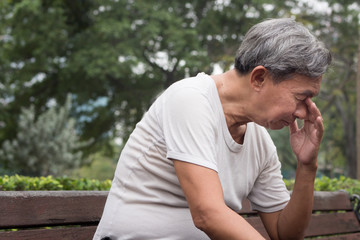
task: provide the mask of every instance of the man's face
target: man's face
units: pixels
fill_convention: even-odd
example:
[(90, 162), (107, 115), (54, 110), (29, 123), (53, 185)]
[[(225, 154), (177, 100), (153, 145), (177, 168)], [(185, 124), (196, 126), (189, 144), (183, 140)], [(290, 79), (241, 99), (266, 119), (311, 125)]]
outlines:
[(295, 121), (297, 118), (306, 120), (308, 116), (308, 110), (305, 101), (307, 98), (311, 98), (319, 93), (321, 78), (313, 79), (304, 76), (298, 75), (290, 79), (283, 81), (278, 84), (273, 84), (272, 81), (264, 87), (261, 97), (260, 118), (258, 124), (271, 129), (280, 129)]

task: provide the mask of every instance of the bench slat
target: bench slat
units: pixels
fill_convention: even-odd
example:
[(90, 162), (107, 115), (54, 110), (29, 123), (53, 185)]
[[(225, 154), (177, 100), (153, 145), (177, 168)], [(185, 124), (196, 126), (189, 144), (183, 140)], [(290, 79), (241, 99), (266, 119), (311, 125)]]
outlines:
[[(313, 211), (333, 211), (334, 209), (339, 210), (351, 211), (352, 210), (352, 206), (349, 200), (349, 195), (347, 192), (341, 191), (337, 191), (335, 192), (315, 192), (314, 195), (314, 202)], [(242, 204), (242, 209), (238, 212), (241, 214), (256, 214), (256, 211), (252, 211), (251, 208), (249, 200), (245, 199)]]
[(333, 212), (335, 213), (317, 214), (312, 216), (309, 226), (306, 232), (306, 237), (315, 236), (327, 235), (336, 234), (340, 234), (358, 232), (359, 230), (359, 223), (354, 213), (354, 212), (337, 213)]
[[(343, 213), (333, 213), (321, 214), (313, 215), (311, 221), (307, 230), (305, 234), (306, 237), (311, 237), (325, 235), (345, 234), (347, 235), (332, 237), (325, 237), (320, 239), (342, 239), (346, 240), (355, 239), (359, 239), (360, 233), (352, 234), (351, 233), (359, 231), (359, 224), (354, 213), (352, 212), (347, 212)], [(262, 235), (267, 239), (270, 239), (263, 224), (260, 217), (249, 217), (244, 219), (250, 224)]]
[(316, 238), (318, 240), (318, 239), (323, 240), (359, 240), (360, 238), (360, 233), (354, 233), (352, 234), (340, 235), (328, 237), (324, 237)]
[(253, 215), (257, 214), (257, 212), (252, 210), (251, 208), (250, 201), (247, 199), (245, 199), (242, 203), (242, 209), (237, 213), (242, 214), (255, 214)]
[(352, 211), (352, 206), (350, 200), (349, 202), (349, 197), (350, 197), (348, 193), (344, 191), (337, 191), (335, 192), (315, 192), (314, 195), (314, 203), (313, 210), (316, 211), (331, 211), (335, 209), (340, 210)]
[(88, 240), (92, 239), (94, 234), (96, 230), (96, 226), (88, 226), (86, 227), (69, 228), (47, 229), (25, 230), (20, 231), (8, 232), (0, 232), (0, 240), (25, 240), (23, 239), (30, 240), (70, 240), (74, 239), (79, 240)]
[(269, 239), (271, 239), (270, 238), (260, 218), (261, 217), (249, 217), (244, 219), (257, 230), (264, 238)]
[(2, 192), (0, 196), (0, 227), (4, 228), (38, 226), (44, 226), (89, 223), (96, 223), (100, 220), (108, 192), (98, 191), (31, 191), (27, 192)]
[[(0, 197), (0, 228), (12, 228), (66, 225), (89, 225), (81, 228), (77, 227), (29, 230), (23, 230), (16, 232), (0, 232), (0, 240), (5, 239), (69, 239), (74, 239), (73, 236), (77, 239), (91, 239), (96, 229), (96, 225), (101, 217), (108, 193), (107, 191), (27, 191), (25, 192), (1, 192)], [(314, 203), (314, 211), (326, 211), (323, 213), (317, 214), (313, 214), (306, 236), (330, 235), (335, 234), (348, 233), (337, 238), (329, 237), (320, 239), (359, 239), (359, 224), (353, 211), (349, 199), (349, 195), (345, 192), (315, 192)], [(257, 213), (251, 210), (249, 201), (245, 200), (240, 214), (246, 215), (246, 220), (262, 234), (265, 238), (269, 239), (265, 229), (259, 217), (255, 215)], [(327, 211), (335, 211), (342, 210), (347, 212), (337, 213)], [(53, 236), (61, 236), (56, 238)]]

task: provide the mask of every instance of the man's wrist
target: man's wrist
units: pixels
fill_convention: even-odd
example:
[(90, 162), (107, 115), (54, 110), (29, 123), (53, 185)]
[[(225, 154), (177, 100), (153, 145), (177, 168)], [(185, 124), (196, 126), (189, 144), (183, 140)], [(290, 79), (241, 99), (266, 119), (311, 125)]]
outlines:
[(299, 161), (298, 160), (297, 169), (305, 172), (313, 173), (316, 173), (317, 171), (318, 166), (317, 161), (317, 159), (313, 159), (315, 160), (309, 161), (308, 163), (304, 163)]

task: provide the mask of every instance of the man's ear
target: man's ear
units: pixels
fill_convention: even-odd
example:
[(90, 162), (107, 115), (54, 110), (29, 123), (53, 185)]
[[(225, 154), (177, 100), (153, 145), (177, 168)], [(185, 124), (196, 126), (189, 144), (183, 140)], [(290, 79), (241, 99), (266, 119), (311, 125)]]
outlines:
[(267, 70), (264, 66), (257, 66), (251, 71), (250, 76), (250, 83), (252, 87), (255, 91), (260, 91), (264, 84), (266, 79), (268, 78), (268, 74), (269, 74)]

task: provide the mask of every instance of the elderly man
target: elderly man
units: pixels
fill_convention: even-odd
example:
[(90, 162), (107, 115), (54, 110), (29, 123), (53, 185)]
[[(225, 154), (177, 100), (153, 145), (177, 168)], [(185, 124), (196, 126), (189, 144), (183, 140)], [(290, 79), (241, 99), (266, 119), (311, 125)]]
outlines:
[[(274, 239), (302, 239), (311, 215), (314, 183), (317, 167), (317, 156), (323, 133), (322, 115), (311, 98), (319, 93), (322, 76), (331, 61), (331, 53), (305, 27), (291, 19), (274, 19), (262, 22), (252, 27), (246, 35), (236, 55), (235, 68), (222, 74), (211, 76), (201, 73), (194, 77), (182, 80), (169, 87), (155, 102), (137, 125), (121, 154), (102, 218), (94, 239), (261, 239), (264, 238), (236, 212), (241, 209), (242, 200), (248, 197), (254, 210), (258, 211), (270, 237)], [(294, 189), (291, 198), (282, 179), (275, 146), (265, 128), (280, 129), (287, 125), (290, 130), (290, 143), (298, 162)], [(296, 119), (304, 119), (304, 125), (299, 130)]]

